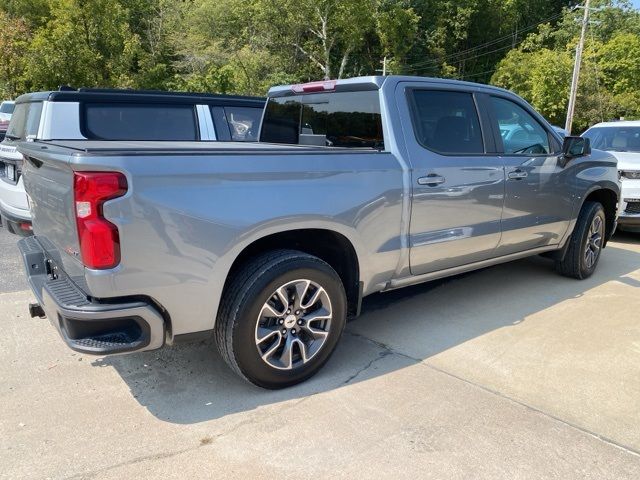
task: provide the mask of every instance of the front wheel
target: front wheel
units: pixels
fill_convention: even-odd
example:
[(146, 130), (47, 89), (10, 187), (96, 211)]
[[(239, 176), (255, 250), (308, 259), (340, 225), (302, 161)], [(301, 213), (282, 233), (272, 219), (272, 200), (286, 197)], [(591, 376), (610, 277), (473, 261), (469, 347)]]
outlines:
[(569, 245), (564, 259), (556, 262), (556, 268), (562, 275), (579, 279), (585, 279), (591, 276), (595, 270), (599, 261), (604, 244), (606, 229), (606, 219), (603, 207), (599, 202), (585, 202), (579, 216), (574, 230), (569, 240)]
[(259, 386), (274, 389), (290, 386), (306, 380), (317, 372), (326, 362), (334, 350), (345, 326), (347, 307), (346, 295), (340, 278), (330, 265), (316, 257), (297, 251), (280, 250), (263, 255), (244, 265), (235, 275), (226, 289), (216, 324), (216, 338), (218, 347), (223, 357), (232, 369), (249, 381)]

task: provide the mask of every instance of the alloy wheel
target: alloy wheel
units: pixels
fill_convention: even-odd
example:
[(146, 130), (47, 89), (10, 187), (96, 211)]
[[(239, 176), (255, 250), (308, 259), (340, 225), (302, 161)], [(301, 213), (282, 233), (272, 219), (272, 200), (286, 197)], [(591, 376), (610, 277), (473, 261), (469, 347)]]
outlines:
[(601, 251), (604, 232), (604, 223), (600, 215), (596, 215), (592, 222), (587, 235), (584, 256), (585, 266), (589, 269), (593, 268), (593, 267), (597, 261)]
[(325, 344), (331, 327), (332, 313), (331, 301), (325, 289), (317, 283), (307, 279), (299, 279), (287, 283), (276, 289), (263, 306), (258, 315), (255, 332), (255, 343), (261, 358), (271, 367), (282, 370), (290, 370), (305, 364), (315, 357)]

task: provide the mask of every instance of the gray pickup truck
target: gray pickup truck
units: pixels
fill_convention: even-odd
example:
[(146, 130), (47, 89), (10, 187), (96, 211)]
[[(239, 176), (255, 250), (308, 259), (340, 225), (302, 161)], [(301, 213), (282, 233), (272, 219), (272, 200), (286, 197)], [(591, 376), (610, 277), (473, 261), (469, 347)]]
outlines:
[(70, 347), (83, 353), (108, 354), (157, 349), (167, 344), (213, 336), (224, 359), (239, 375), (264, 388), (279, 388), (299, 383), (317, 372), (333, 353), (348, 317), (357, 316), (364, 296), (538, 254), (549, 256), (561, 274), (581, 279), (593, 274), (602, 251), (615, 228), (620, 190), (615, 158), (590, 147), (588, 139), (570, 137), (562, 141), (549, 124), (517, 95), (490, 86), (436, 79), (389, 76), (320, 82), (272, 88), (262, 119), (259, 144), (109, 141), (34, 141), (19, 144), (25, 161), (24, 178), (36, 235), (19, 241), (27, 275), (38, 302), (30, 305), (31, 316), (48, 317)]

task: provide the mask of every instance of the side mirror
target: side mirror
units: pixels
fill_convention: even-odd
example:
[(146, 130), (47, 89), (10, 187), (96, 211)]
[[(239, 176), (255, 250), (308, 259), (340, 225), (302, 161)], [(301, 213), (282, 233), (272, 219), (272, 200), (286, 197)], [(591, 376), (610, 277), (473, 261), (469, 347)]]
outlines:
[(589, 138), (574, 136), (565, 137), (562, 150), (565, 158), (569, 159), (589, 155), (591, 154), (591, 147)]

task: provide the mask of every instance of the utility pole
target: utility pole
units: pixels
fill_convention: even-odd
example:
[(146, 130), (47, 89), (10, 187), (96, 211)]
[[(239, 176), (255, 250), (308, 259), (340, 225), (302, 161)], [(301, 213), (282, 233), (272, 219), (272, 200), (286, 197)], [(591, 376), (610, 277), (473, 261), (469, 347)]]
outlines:
[(570, 136), (571, 132), (577, 94), (582, 57), (587, 27), (589, 22), (590, 8), (590, 0), (586, 0), (585, 2), (583, 19), (580, 39), (576, 50), (576, 54), (572, 79), (571, 89), (569, 99), (565, 129)]
[(387, 56), (385, 55), (383, 59), (380, 63), (381, 63), (383, 68), (381, 70), (379, 69), (375, 70), (378, 72), (381, 72), (383, 76), (386, 76), (387, 74)]

